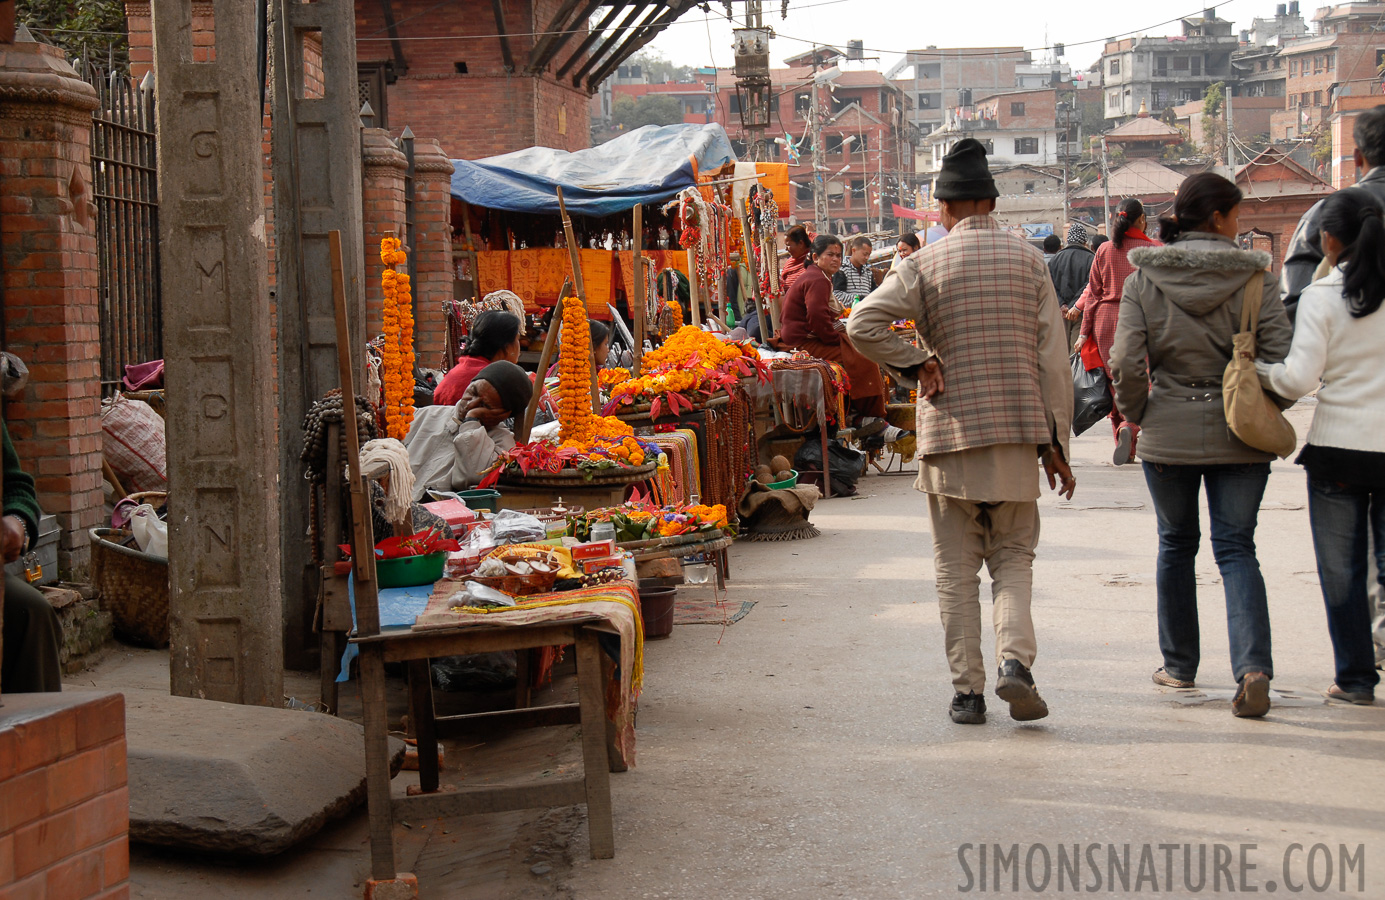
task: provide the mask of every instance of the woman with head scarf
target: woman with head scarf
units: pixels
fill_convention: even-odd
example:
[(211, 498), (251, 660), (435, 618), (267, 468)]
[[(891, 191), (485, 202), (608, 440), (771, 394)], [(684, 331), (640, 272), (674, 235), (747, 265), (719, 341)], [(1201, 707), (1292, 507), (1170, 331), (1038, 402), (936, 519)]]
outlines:
[(524, 414), (534, 389), (529, 374), (512, 362), (501, 360), (487, 365), (473, 378), (456, 404), (452, 406), (432, 406), (418, 409), (405, 442), (416, 479), (415, 500), (421, 499), (427, 490), (454, 491), (468, 488), (479, 482), (501, 453), (516, 446), (513, 432), (501, 423)]
[[(1128, 257), (1131, 252), (1140, 248), (1157, 247), (1162, 245), (1145, 234), (1147, 220), (1143, 204), (1137, 198), (1127, 198), (1120, 203), (1113, 225), (1113, 239), (1098, 249), (1091, 265), (1087, 287), (1067, 315), (1070, 319), (1080, 315), (1081, 330), (1073, 349), (1076, 354), (1088, 340), (1094, 341), (1102, 363), (1110, 377), (1109, 365), (1111, 349), (1116, 333), (1123, 288), (1126, 278), (1137, 269)], [(1115, 443), (1113, 464), (1120, 466), (1134, 461), (1139, 427), (1125, 420), (1114, 404), (1110, 415)]]
[(485, 367), (496, 361), (518, 362), (520, 352), (521, 321), (510, 311), (490, 310), (481, 313), (473, 320), (463, 356), (444, 377), (434, 392), (434, 405), (453, 406), (459, 401), (474, 377)]

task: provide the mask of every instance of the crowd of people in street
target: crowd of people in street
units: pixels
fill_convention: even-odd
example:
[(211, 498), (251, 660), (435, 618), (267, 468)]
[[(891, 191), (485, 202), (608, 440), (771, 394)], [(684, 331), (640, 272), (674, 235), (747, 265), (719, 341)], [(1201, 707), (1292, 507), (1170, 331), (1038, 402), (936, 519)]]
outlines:
[[(1186, 178), (1153, 238), (1145, 207), (1136, 197), (1120, 201), (1109, 241), (1094, 241), (1080, 222), (1039, 250), (999, 226), (993, 215), (998, 193), (981, 144), (964, 138), (945, 155), (936, 187), (946, 239), (934, 244), (902, 239), (884, 283), (854, 305), (842, 343), (918, 391), (919, 490), (925, 493), (932, 527), (938, 598), (954, 691), (948, 714), (962, 725), (986, 721), (978, 572), (984, 562), (994, 582), (997, 693), (1021, 722), (1048, 715), (1031, 673), (1036, 645), (1031, 611), (1032, 567), (1038, 536), (1039, 459), (1050, 486), (1070, 498), (1077, 484), (1067, 460), (1073, 405), (1068, 348), (1088, 369), (1100, 368), (1110, 383), (1114, 465), (1141, 462), (1157, 521), (1157, 622), (1162, 662), (1151, 678), (1164, 688), (1195, 688), (1201, 659), (1195, 566), (1201, 539), (1199, 496), (1206, 489), (1214, 559), (1223, 577), (1236, 717), (1264, 717), (1271, 705), (1273, 662), (1267, 590), (1256, 555), (1255, 530), (1273, 459), (1292, 453), (1265, 437), (1294, 401), (1317, 390), (1313, 424), (1295, 461), (1307, 470), (1310, 519), (1335, 666), (1329, 699), (1371, 705), (1381, 665), (1385, 558), (1385, 373), (1375, 356), (1385, 344), (1385, 227), (1385, 105), (1360, 114), (1354, 127), (1359, 185), (1330, 195), (1305, 214), (1289, 246), (1280, 280), (1270, 274), (1270, 254), (1240, 246), (1240, 188), (1211, 171)], [(1252, 356), (1256, 397), (1228, 402), (1235, 364)], [(899, 321), (914, 322), (918, 344), (897, 333)], [(818, 236), (813, 255), (841, 245)]]

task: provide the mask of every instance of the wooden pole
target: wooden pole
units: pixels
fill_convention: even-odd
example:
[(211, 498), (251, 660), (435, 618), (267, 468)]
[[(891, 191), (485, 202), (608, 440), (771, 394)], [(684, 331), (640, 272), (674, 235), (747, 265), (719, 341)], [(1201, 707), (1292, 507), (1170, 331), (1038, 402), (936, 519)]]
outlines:
[(521, 444), (528, 443), (542, 392), (546, 373), (552, 360), (554, 349), (558, 346), (561, 331), (562, 313), (561, 305), (570, 288), (570, 282), (565, 280), (559, 295), (558, 305), (554, 311), (540, 356), (533, 392), (520, 425), (520, 430), (516, 435), (516, 442)]
[(633, 285), (632, 318), (634, 326), (634, 341), (635, 345), (632, 349), (632, 363), (631, 370), (633, 377), (640, 377), (642, 351), (647, 326), (645, 319), (647, 300), (645, 296), (644, 262), (642, 256), (643, 243), (642, 220), (642, 204), (637, 204), (633, 210), (633, 246), (632, 257)]
[(760, 280), (755, 259), (754, 250), (756, 246), (763, 246), (763, 242), (756, 242), (752, 221), (750, 214), (746, 213), (741, 217), (741, 225), (745, 240), (745, 245), (747, 257), (745, 261), (747, 270), (750, 274), (752, 288), (753, 300), (756, 306), (762, 336), (773, 333), (767, 330), (766, 326), (771, 324), (767, 312), (767, 306), (760, 290)]
[(379, 634), (379, 621), (371, 506), (360, 467), (359, 446), (352, 354), (346, 301), (340, 231), (334, 229), (328, 233), (337, 336), (337, 352), (343, 402), (343, 431), (346, 442), (349, 491), (351, 499), (357, 633), (364, 636)]

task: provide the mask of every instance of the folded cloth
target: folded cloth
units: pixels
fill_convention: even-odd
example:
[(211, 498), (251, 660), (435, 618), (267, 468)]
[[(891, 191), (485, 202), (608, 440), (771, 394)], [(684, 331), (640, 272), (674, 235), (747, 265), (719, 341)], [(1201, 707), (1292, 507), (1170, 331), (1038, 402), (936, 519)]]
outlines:
[(141, 363), (125, 365), (124, 385), (127, 390), (134, 391), (163, 387), (164, 367), (164, 359), (160, 359)]
[(741, 500), (737, 508), (742, 533), (748, 540), (771, 541), (795, 540), (816, 537), (821, 532), (809, 522), (809, 514), (822, 494), (815, 485), (803, 484), (791, 488), (774, 490), (758, 482), (751, 482), (750, 488)]

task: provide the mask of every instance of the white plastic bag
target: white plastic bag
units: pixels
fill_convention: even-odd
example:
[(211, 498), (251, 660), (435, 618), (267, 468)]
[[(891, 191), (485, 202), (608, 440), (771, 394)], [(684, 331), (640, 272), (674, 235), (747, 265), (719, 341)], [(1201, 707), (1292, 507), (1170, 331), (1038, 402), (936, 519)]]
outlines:
[(153, 505), (143, 504), (131, 511), (130, 526), (140, 550), (152, 556), (168, 559), (167, 524), (159, 519)]

